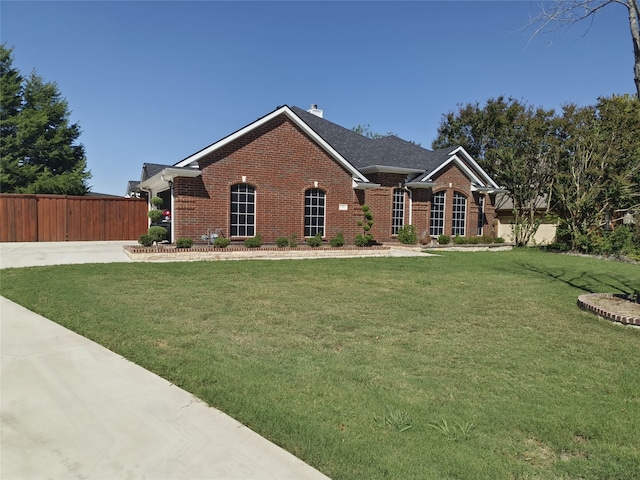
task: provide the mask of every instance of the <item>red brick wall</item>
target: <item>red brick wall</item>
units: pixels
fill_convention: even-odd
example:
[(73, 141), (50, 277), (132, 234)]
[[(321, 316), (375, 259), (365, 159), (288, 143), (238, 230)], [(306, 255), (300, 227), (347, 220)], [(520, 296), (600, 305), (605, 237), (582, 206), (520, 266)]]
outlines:
[[(230, 190), (232, 185), (241, 183), (251, 184), (256, 190), (256, 232), (260, 234), (265, 242), (273, 242), (277, 237), (295, 234), (301, 243), (304, 239), (304, 191), (316, 186), (326, 193), (325, 218), (325, 238), (329, 239), (341, 230), (349, 244), (360, 230), (356, 223), (361, 217), (360, 203), (352, 187), (351, 174), (334, 160), (285, 117), (281, 116), (232, 143), (200, 160), (201, 177), (194, 179), (177, 178), (174, 185), (175, 197), (175, 210), (174, 221), (176, 238), (186, 236), (198, 241), (208, 228), (222, 228), (227, 237), (230, 231)], [(340, 204), (348, 205), (346, 211), (338, 209)]]
[[(352, 243), (355, 235), (364, 231), (356, 223), (363, 218), (361, 207), (365, 203), (370, 206), (375, 222), (371, 232), (377, 241), (391, 240), (393, 190), (404, 184), (405, 174), (378, 173), (367, 176), (370, 181), (381, 184), (380, 188), (362, 191), (352, 189), (352, 174), (339, 164), (318, 146), (301, 130), (283, 115), (200, 160), (201, 176), (196, 178), (176, 178), (174, 184), (174, 210), (173, 221), (175, 238), (190, 237), (199, 242), (208, 229), (222, 229), (227, 237), (230, 232), (230, 190), (233, 184), (244, 183), (252, 185), (256, 191), (256, 232), (261, 234), (264, 242), (273, 242), (277, 237), (296, 235), (300, 243), (304, 242), (304, 191), (316, 186), (325, 192), (325, 240), (329, 239), (339, 232), (343, 233), (348, 244)], [(451, 215), (454, 190), (464, 194), (467, 199), (466, 236), (475, 236), (477, 231), (477, 194), (472, 194), (470, 181), (455, 165), (451, 165), (437, 176), (434, 191), (446, 190), (445, 233), (451, 235)], [(419, 235), (428, 231), (431, 200), (431, 189), (416, 189), (405, 195), (405, 224), (413, 223)], [(492, 199), (487, 196), (485, 202), (485, 213), (488, 221), (484, 233), (493, 231), (495, 217)], [(338, 205), (346, 205), (348, 210), (340, 210)], [(413, 204), (413, 212), (408, 211)]]

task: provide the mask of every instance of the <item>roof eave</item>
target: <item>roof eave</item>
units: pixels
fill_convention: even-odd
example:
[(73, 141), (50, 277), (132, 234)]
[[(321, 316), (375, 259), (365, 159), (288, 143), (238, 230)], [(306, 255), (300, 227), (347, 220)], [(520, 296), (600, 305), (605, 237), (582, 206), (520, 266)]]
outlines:
[(382, 185), (370, 182), (360, 182), (355, 179), (353, 179), (352, 184), (353, 189), (358, 190), (363, 190), (379, 188)]
[(359, 171), (365, 174), (376, 173), (387, 173), (410, 174), (418, 174), (426, 172), (424, 169), (408, 168), (402, 167), (398, 167), (382, 165), (371, 165), (359, 169)]
[(405, 183), (405, 186), (409, 188), (416, 189), (422, 189), (431, 188), (435, 186), (435, 182), (418, 181), (416, 182), (411, 182)]
[(168, 185), (168, 182), (180, 177), (193, 178), (200, 176), (202, 172), (198, 169), (175, 168), (171, 167), (164, 169), (155, 175), (138, 184), (138, 188), (141, 190), (148, 190)]

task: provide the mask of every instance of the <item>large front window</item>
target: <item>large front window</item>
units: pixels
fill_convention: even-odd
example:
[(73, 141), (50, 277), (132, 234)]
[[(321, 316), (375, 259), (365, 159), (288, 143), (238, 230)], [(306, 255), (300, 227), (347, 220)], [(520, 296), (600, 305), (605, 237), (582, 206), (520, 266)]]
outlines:
[(305, 190), (305, 216), (304, 233), (305, 237), (312, 237), (319, 233), (324, 237), (325, 219), (325, 192), (316, 188)]
[(431, 207), (430, 228), (430, 236), (435, 237), (444, 234), (444, 223), (445, 201), (445, 191), (433, 194)]
[(404, 189), (398, 188), (394, 189), (393, 196), (392, 219), (392, 235), (397, 235), (400, 228), (402, 228), (404, 224)]
[(231, 186), (231, 204), (230, 235), (233, 237), (251, 237), (255, 236), (255, 198), (256, 196), (254, 187), (247, 184), (239, 184)]
[(452, 235), (457, 236), (465, 236), (466, 208), (466, 197), (461, 194), (457, 192), (454, 192), (453, 201), (452, 231)]

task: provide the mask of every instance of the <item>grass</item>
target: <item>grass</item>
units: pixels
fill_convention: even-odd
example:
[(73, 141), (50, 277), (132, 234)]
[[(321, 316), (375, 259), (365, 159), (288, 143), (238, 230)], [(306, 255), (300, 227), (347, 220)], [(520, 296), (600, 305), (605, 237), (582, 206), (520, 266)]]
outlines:
[(227, 413), (335, 479), (629, 479), (640, 472), (640, 330), (620, 327), (576, 308), (577, 296), (584, 292), (630, 292), (640, 289), (640, 266), (526, 250), (498, 253), (447, 253), (440, 257), (137, 264), (94, 264), (2, 270), (1, 294), (99, 343), (173, 382)]

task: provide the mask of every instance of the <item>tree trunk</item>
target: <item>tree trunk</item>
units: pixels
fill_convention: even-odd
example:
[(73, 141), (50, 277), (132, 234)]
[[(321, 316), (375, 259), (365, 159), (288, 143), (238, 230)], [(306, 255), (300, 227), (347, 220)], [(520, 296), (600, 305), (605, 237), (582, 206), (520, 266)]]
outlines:
[(634, 80), (638, 97), (640, 100), (640, 28), (639, 24), (640, 14), (640, 5), (639, 0), (627, 0), (628, 4), (630, 27), (634, 49)]

